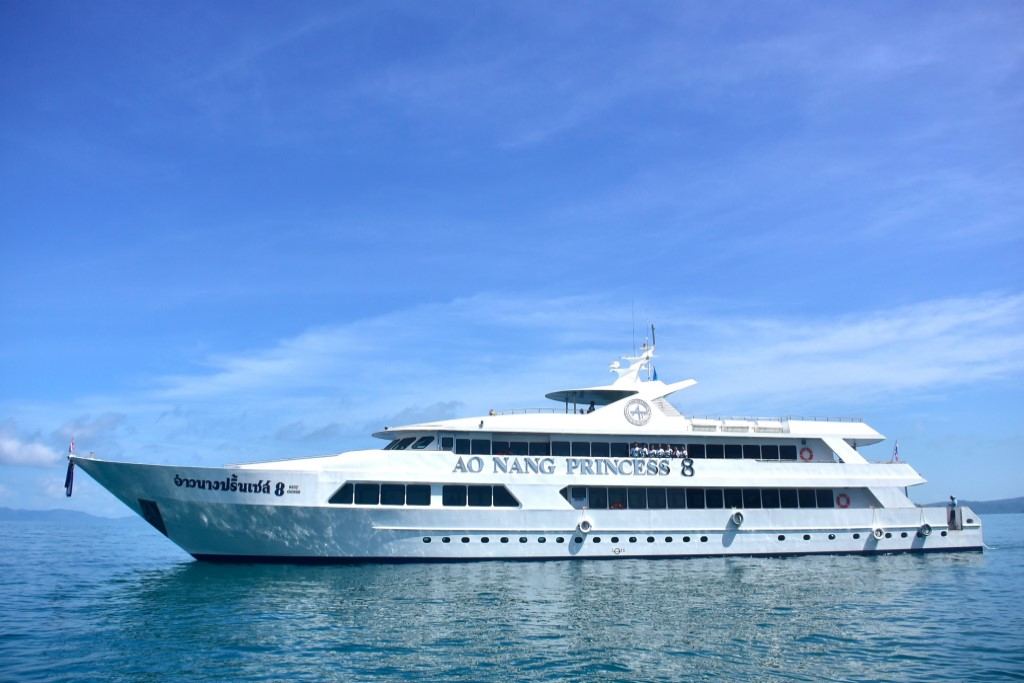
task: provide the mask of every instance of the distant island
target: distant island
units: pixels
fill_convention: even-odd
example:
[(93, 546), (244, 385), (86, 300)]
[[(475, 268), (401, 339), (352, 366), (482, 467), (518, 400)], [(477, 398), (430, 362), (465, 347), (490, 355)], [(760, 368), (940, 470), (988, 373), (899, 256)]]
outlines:
[(87, 519), (96, 520), (102, 520), (106, 518), (79, 511), (67, 509), (29, 510), (0, 507), (0, 521), (71, 521)]
[[(987, 501), (958, 500), (959, 504), (968, 506), (978, 514), (1005, 514), (1024, 513), (1024, 497), (1011, 498)], [(925, 504), (925, 507), (944, 507), (948, 501)]]

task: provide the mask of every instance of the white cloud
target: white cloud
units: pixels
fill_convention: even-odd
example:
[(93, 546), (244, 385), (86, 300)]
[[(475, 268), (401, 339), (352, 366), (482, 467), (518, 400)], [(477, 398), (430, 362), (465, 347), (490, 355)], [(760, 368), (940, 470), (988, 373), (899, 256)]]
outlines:
[[(211, 359), (209, 373), (166, 378), (160, 395), (187, 401), (248, 394), (292, 407), (289, 414), (305, 423), (333, 424), (335, 417), (317, 421), (301, 416), (329, 396), (330, 410), (343, 400), (348, 416), (377, 419), (440, 401), (461, 401), (470, 410), (507, 401), (524, 401), (565, 384), (602, 382), (607, 362), (628, 348), (625, 326), (616, 323), (629, 317), (620, 299), (577, 297), (536, 300), (483, 295), (423, 306), (295, 336), (261, 352)], [(845, 393), (861, 397), (893, 391), (937, 390), (1022, 373), (1024, 366), (1024, 295), (992, 295), (921, 302), (903, 307), (828, 316), (786, 317), (748, 313), (697, 302), (648, 310), (658, 323), (662, 375), (693, 375), (703, 380), (701, 396), (710, 401), (766, 395), (835, 401)]]
[(44, 467), (52, 465), (60, 461), (60, 456), (55, 450), (44, 444), (32, 441), (25, 441), (6, 431), (1, 431), (0, 436), (0, 464), (7, 465)]

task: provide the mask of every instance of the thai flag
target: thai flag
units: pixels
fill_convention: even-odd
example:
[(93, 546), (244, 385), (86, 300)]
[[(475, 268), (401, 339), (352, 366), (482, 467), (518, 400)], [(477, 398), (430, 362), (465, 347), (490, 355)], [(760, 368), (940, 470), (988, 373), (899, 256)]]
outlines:
[(894, 445), (894, 449), (892, 457), (892, 462), (899, 462), (898, 440), (897, 440)]
[(68, 451), (69, 457), (68, 465), (66, 473), (65, 486), (66, 497), (71, 497), (73, 492), (74, 472), (74, 461), (70, 459), (70, 456), (74, 454), (74, 442), (73, 437), (70, 442)]

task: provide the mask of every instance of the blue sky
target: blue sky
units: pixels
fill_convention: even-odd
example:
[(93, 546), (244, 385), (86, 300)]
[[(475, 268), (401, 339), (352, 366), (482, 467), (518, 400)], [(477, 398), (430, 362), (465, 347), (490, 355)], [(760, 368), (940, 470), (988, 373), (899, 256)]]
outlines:
[[(1024, 495), (1024, 274), (1024, 9), (1018, 3), (672, 3), (560, 5), (549, 3), (0, 3), (0, 506), (66, 506), (119, 515), (125, 509), (83, 477), (71, 502), (63, 500), (61, 455), (73, 433), (80, 451), (139, 461), (207, 464), (330, 452), (373, 444), (368, 432), (383, 424), (543, 404), (546, 391), (608, 380), (607, 363), (632, 346), (632, 321), (658, 324), (661, 378), (701, 381), (673, 401), (686, 413), (858, 415), (900, 444), (901, 454), (931, 481), (913, 493), (917, 500)], [(887, 459), (891, 444), (868, 453)]]

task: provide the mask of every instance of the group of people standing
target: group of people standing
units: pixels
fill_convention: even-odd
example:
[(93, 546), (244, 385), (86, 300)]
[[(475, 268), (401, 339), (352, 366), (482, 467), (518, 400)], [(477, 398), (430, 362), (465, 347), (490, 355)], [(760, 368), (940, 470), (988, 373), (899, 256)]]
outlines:
[(686, 447), (668, 444), (648, 444), (632, 443), (630, 450), (630, 456), (636, 458), (687, 458), (688, 456)]

